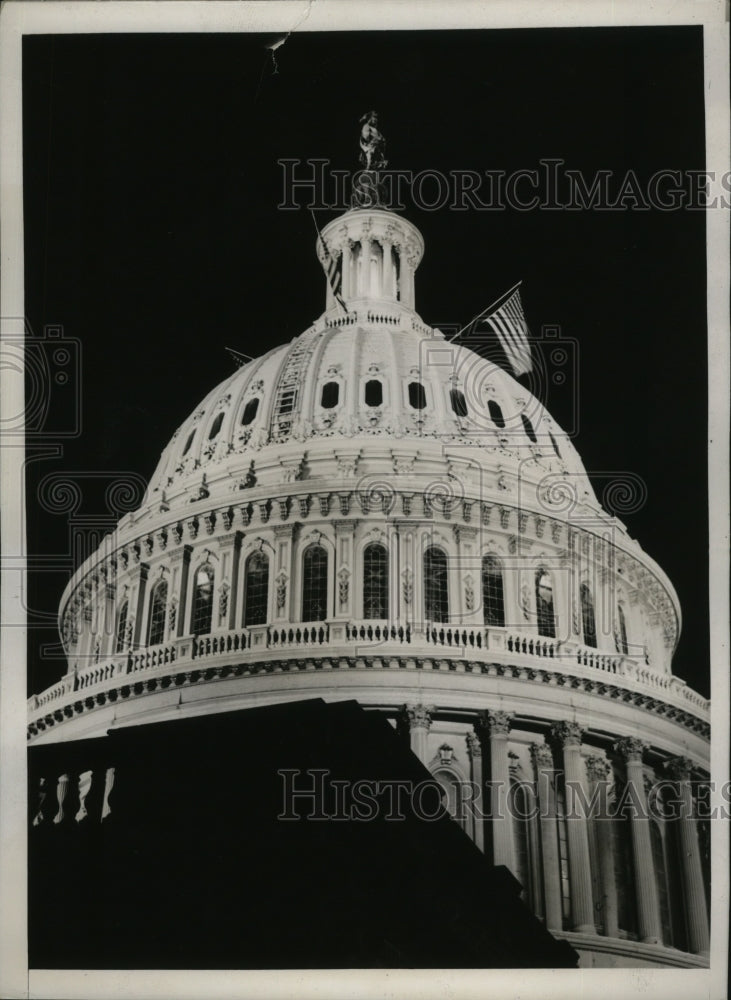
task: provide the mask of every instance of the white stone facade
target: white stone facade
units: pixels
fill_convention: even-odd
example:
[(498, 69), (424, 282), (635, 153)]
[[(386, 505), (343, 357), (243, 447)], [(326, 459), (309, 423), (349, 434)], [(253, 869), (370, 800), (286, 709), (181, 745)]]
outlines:
[[(211, 392), (180, 427), (162, 455), (143, 502), (77, 571), (62, 597), (59, 622), (70, 666), (62, 681), (29, 701), (29, 739), (36, 744), (103, 734), (111, 727), (312, 697), (356, 700), (409, 729), (412, 748), (443, 784), (455, 811), (462, 782), (527, 783), (524, 795), (553, 800), (560, 792), (559, 772), (590, 789), (606, 773), (610, 783), (673, 777), (674, 788), (709, 771), (708, 702), (671, 673), (671, 662), (680, 627), (678, 598), (664, 573), (599, 505), (574, 446), (532, 394), (502, 370), (424, 324), (414, 309), (414, 273), (424, 249), (415, 227), (384, 209), (359, 209), (331, 222), (322, 235), (341, 269), (345, 314), (328, 285), (326, 311), (303, 335), (239, 369)], [(681, 828), (682, 866), (663, 823), (629, 825), (624, 844), (611, 844), (601, 823), (511, 819), (483, 821), (467, 810), (458, 820), (480, 847), (519, 876), (526, 900), (554, 932), (568, 936), (587, 965), (704, 965), (708, 944), (708, 918), (696, 825)]]

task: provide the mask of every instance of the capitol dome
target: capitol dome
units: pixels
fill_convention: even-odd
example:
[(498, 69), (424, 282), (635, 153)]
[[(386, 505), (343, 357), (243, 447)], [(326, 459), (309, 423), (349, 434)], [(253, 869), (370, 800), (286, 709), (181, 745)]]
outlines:
[[(678, 831), (659, 821), (651, 828), (632, 821), (609, 839), (591, 820), (483, 819), (462, 808), (464, 783), (525, 786), (536, 800), (563, 801), (558, 772), (591, 787), (606, 780), (617, 797), (628, 782), (671, 778), (683, 787), (709, 769), (708, 703), (671, 672), (681, 619), (677, 595), (663, 571), (599, 503), (572, 442), (534, 394), (494, 362), (428, 326), (415, 311), (414, 276), (425, 247), (416, 227), (390, 210), (356, 207), (325, 226), (317, 248), (324, 268), (337, 265), (339, 292), (325, 279), (325, 311), (301, 336), (240, 367), (196, 405), (163, 451), (139, 511), (128, 514), (70, 580), (61, 600), (59, 619), (69, 670), (58, 684), (29, 700), (29, 740), (37, 744), (99, 736), (119, 727), (317, 697), (330, 701), (351, 699), (388, 717), (444, 788), (450, 810), (473, 842), (511, 870), (523, 887), (523, 898), (553, 933), (570, 941), (587, 965), (704, 966), (708, 947), (704, 829)], [(676, 837), (683, 842), (683, 863), (676, 864)]]

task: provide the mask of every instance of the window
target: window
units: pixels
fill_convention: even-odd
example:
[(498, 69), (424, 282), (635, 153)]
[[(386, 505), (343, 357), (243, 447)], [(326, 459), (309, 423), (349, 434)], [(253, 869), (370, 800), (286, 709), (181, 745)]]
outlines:
[(441, 549), (433, 546), (426, 549), (424, 557), (424, 582), (425, 604), (425, 616), (428, 621), (435, 622), (448, 622), (449, 614), (447, 560), (446, 553)]
[(382, 383), (378, 380), (368, 380), (365, 385), (365, 404), (370, 407), (374, 407), (382, 405), (383, 399), (383, 394)]
[(505, 623), (504, 610), (504, 595), (502, 569), (501, 561), (495, 556), (490, 554), (482, 558), (482, 586), (484, 621), (485, 625), (496, 627), (503, 627)]
[(564, 929), (570, 927), (571, 915), (571, 905), (570, 880), (567, 835), (567, 828), (565, 794), (563, 782), (560, 776), (556, 774), (555, 783), (555, 795), (556, 817), (559, 864), (562, 916)]
[(192, 445), (195, 435), (195, 429), (189, 435), (182, 453), (183, 457), (188, 453)]
[(525, 432), (529, 439), (532, 443), (536, 443), (537, 439), (532, 423), (528, 417), (524, 414), (521, 414), (521, 417)]
[(203, 635), (211, 631), (213, 606), (214, 574), (211, 565), (205, 565), (197, 571), (195, 579), (195, 587), (193, 600), (191, 630), (194, 635)]
[(216, 438), (221, 428), (223, 421), (224, 417), (224, 413), (220, 412), (216, 417), (210, 429), (208, 436), (209, 440)]
[(453, 412), (460, 417), (466, 417), (468, 414), (468, 410), (466, 400), (463, 392), (458, 389), (452, 389), (450, 392), (450, 399)]
[(117, 619), (115, 652), (120, 653), (125, 650), (126, 642), (126, 636), (128, 613), (128, 602), (125, 601), (120, 608)]
[(588, 646), (596, 648), (597, 643), (596, 628), (594, 606), (593, 600), (590, 589), (586, 583), (582, 583), (580, 589), (580, 597), (584, 643)]
[(163, 642), (165, 633), (165, 625), (168, 590), (168, 585), (165, 580), (161, 580), (156, 583), (151, 592), (148, 629), (148, 646), (158, 645)]
[(258, 397), (248, 401), (244, 409), (241, 422), (244, 426), (251, 424), (254, 420), (257, 414), (260, 401)]
[(491, 399), (488, 403), (488, 409), (492, 420), (495, 425), (501, 429), (505, 427), (505, 422), (501, 408), (498, 403)]
[(327, 552), (320, 544), (308, 546), (303, 557), (303, 581), (302, 618), (303, 622), (316, 621), (324, 621), (327, 615), (327, 599), (328, 577)]
[(535, 583), (537, 617), (538, 633), (543, 636), (555, 638), (554, 598), (551, 578), (547, 571), (541, 568), (536, 572)]
[(422, 384), (418, 382), (412, 382), (408, 384), (409, 402), (412, 408), (420, 410), (426, 408), (426, 398), (424, 388)]
[(269, 561), (266, 555), (261, 551), (252, 553), (247, 559), (245, 566), (245, 592), (244, 625), (248, 626), (264, 624), (267, 620), (268, 599)]
[(337, 406), (339, 399), (339, 384), (333, 381), (324, 384), (321, 396), (321, 405), (323, 408), (330, 409)]
[(529, 822), (530, 809), (524, 784), (519, 781), (511, 781), (512, 818), (514, 839), (515, 876), (522, 887), (521, 898), (525, 901), (530, 900), (531, 890), (530, 837)]
[[(633, 855), (630, 824), (631, 820), (625, 811), (609, 821), (610, 826), (614, 872), (617, 900), (617, 920), (619, 928), (626, 933), (634, 935), (637, 930), (637, 922), (634, 883)], [(615, 776), (614, 796), (609, 809), (614, 809), (618, 801), (622, 801), (623, 793), (622, 782)]]
[(382, 620), (388, 618), (388, 598), (389, 594), (388, 577), (388, 552), (383, 544), (374, 543), (367, 545), (364, 551), (363, 604), (363, 619), (377, 619)]
[(555, 453), (557, 457), (562, 458), (556, 439), (553, 434), (549, 430), (549, 436)]
[(626, 620), (623, 606), (620, 604), (617, 609), (618, 613), (618, 651), (623, 654), (628, 654), (629, 649), (628, 644), (628, 637), (626, 625)]

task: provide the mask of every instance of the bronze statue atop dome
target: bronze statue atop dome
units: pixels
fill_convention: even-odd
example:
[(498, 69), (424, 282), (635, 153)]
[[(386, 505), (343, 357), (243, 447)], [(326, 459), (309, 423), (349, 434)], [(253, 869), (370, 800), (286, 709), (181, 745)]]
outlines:
[(364, 169), (355, 176), (351, 203), (354, 208), (386, 207), (382, 197), (382, 185), (378, 177), (378, 171), (385, 169), (388, 163), (385, 154), (386, 141), (378, 126), (378, 114), (372, 110), (360, 117), (361, 128), (359, 140), (360, 150), (359, 161)]

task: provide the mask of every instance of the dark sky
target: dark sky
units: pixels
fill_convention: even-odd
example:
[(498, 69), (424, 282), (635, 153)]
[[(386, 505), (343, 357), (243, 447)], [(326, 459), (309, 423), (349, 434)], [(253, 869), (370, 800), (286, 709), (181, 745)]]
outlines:
[[(643, 184), (655, 171), (704, 169), (702, 33), (696, 28), (604, 29), (373, 33), (297, 33), (276, 51), (278, 73), (264, 45), (275, 36), (234, 35), (38, 36), (24, 39), (24, 120), (26, 317), (35, 337), (54, 324), (79, 346), (80, 373), (51, 393), (48, 416), (31, 446), (62, 444), (61, 455), (29, 462), (27, 481), (31, 690), (43, 689), (63, 672), (54, 622), (58, 601), (75, 562), (73, 537), (95, 518), (112, 527), (104, 489), (127, 474), (148, 478), (173, 431), (211, 388), (233, 370), (225, 345), (254, 356), (302, 332), (323, 311), (324, 287), (308, 211), (282, 211), (282, 158), (327, 158), (335, 169), (356, 169), (358, 119), (369, 107), (378, 109), (391, 167), (419, 171), (536, 169), (541, 159), (558, 158), (589, 176), (608, 169), (620, 180), (632, 169)], [(417, 275), (417, 309), (428, 324), (463, 323), (522, 277), (525, 312), (532, 331), (553, 323), (576, 345), (576, 366), (564, 389), (552, 388), (545, 402), (560, 424), (569, 430), (600, 495), (613, 476), (626, 471), (645, 480), (648, 498), (640, 510), (620, 515), (630, 531), (667, 572), (679, 594), (685, 622), (674, 669), (700, 691), (708, 694), (705, 224), (703, 211), (423, 210), (409, 202), (404, 213), (424, 234), (427, 251)], [(82, 495), (71, 519), (50, 478), (64, 474), (76, 481)], [(78, 437), (53, 436), (76, 426), (72, 400), (82, 404)]]

